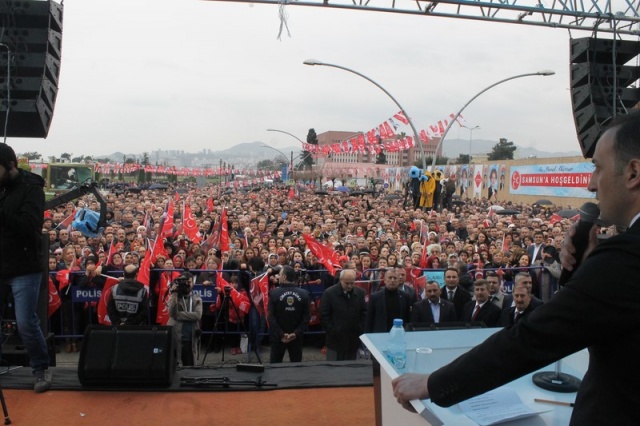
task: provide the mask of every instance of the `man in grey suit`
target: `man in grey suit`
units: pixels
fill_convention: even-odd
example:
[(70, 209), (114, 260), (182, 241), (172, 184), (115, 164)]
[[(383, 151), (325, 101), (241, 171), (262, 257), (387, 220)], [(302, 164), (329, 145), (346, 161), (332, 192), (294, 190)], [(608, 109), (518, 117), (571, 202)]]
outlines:
[(436, 324), (440, 323), (453, 322), (457, 321), (457, 315), (453, 303), (440, 299), (440, 285), (435, 281), (429, 281), (425, 287), (425, 299), (414, 304), (411, 314), (411, 321), (413, 324), (426, 323), (430, 324), (434, 323)]
[(486, 280), (488, 284), (489, 295), (489, 299), (491, 303), (492, 303), (502, 310), (506, 309), (511, 307), (513, 303), (513, 296), (504, 294), (500, 289), (500, 278), (497, 273), (489, 270), (486, 274)]

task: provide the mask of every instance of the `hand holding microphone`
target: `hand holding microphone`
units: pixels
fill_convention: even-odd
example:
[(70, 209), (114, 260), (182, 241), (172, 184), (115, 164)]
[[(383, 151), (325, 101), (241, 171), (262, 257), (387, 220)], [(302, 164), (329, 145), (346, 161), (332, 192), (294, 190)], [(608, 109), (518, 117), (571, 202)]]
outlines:
[(579, 209), (580, 219), (569, 231), (565, 236), (561, 253), (561, 261), (563, 268), (558, 282), (562, 286), (569, 280), (582, 261), (585, 255), (589, 253), (596, 246), (597, 242), (594, 225), (599, 216), (600, 212), (598, 206), (591, 202), (587, 202)]

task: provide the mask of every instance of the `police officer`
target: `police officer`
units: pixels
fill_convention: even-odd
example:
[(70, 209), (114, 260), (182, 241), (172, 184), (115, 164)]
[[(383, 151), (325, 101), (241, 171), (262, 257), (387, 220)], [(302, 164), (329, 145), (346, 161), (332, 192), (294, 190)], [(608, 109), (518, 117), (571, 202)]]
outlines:
[(283, 265), (279, 274), (280, 286), (269, 292), (268, 316), (271, 346), (270, 363), (282, 363), (285, 351), (288, 350), (290, 362), (302, 362), (303, 333), (310, 319), (309, 293), (295, 285), (295, 271), (291, 266)]
[(113, 286), (107, 302), (107, 310), (110, 320), (113, 325), (143, 325), (148, 324), (148, 312), (149, 302), (147, 290), (143, 284), (136, 280), (138, 270), (137, 266), (133, 264), (125, 265), (124, 272), (124, 279), (117, 284)]

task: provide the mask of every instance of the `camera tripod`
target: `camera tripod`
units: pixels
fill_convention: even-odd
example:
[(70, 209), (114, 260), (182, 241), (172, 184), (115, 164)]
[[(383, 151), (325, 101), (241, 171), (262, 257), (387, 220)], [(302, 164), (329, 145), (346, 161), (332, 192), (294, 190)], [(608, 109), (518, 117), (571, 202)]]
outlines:
[[(213, 327), (213, 332), (209, 341), (200, 366), (204, 366), (214, 335), (220, 321), (221, 316), (226, 312), (228, 312), (229, 306), (233, 307), (238, 319), (241, 319), (240, 311), (230, 296), (231, 292), (231, 287), (227, 286), (224, 289), (223, 299)], [(228, 328), (228, 321), (225, 325), (222, 337), (222, 354), (221, 359), (224, 363), (225, 352), (224, 354), (224, 343), (226, 339)], [(257, 345), (253, 345), (253, 350), (260, 364), (262, 364)], [(249, 335), (245, 326), (244, 321), (239, 321), (240, 328), (243, 333)], [(251, 341), (252, 340), (249, 336), (248, 349), (247, 353), (250, 353), (252, 348)]]
[(3, 391), (2, 385), (0, 383), (0, 403), (2, 406), (2, 408), (4, 416), (4, 425), (8, 425), (12, 423), (8, 413), (8, 411)]

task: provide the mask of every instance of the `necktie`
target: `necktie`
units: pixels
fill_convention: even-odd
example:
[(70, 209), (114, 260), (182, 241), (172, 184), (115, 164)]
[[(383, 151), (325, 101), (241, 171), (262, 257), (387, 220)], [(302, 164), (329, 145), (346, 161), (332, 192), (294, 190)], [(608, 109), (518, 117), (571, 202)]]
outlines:
[(453, 300), (454, 296), (454, 292), (453, 290), (449, 290), (448, 293), (448, 300), (451, 301)]
[(480, 305), (476, 305), (475, 309), (472, 316), (472, 321), (475, 321), (478, 315), (480, 309)]
[(515, 323), (519, 320), (522, 315), (521, 312), (517, 312), (517, 310), (515, 315), (514, 322)]

